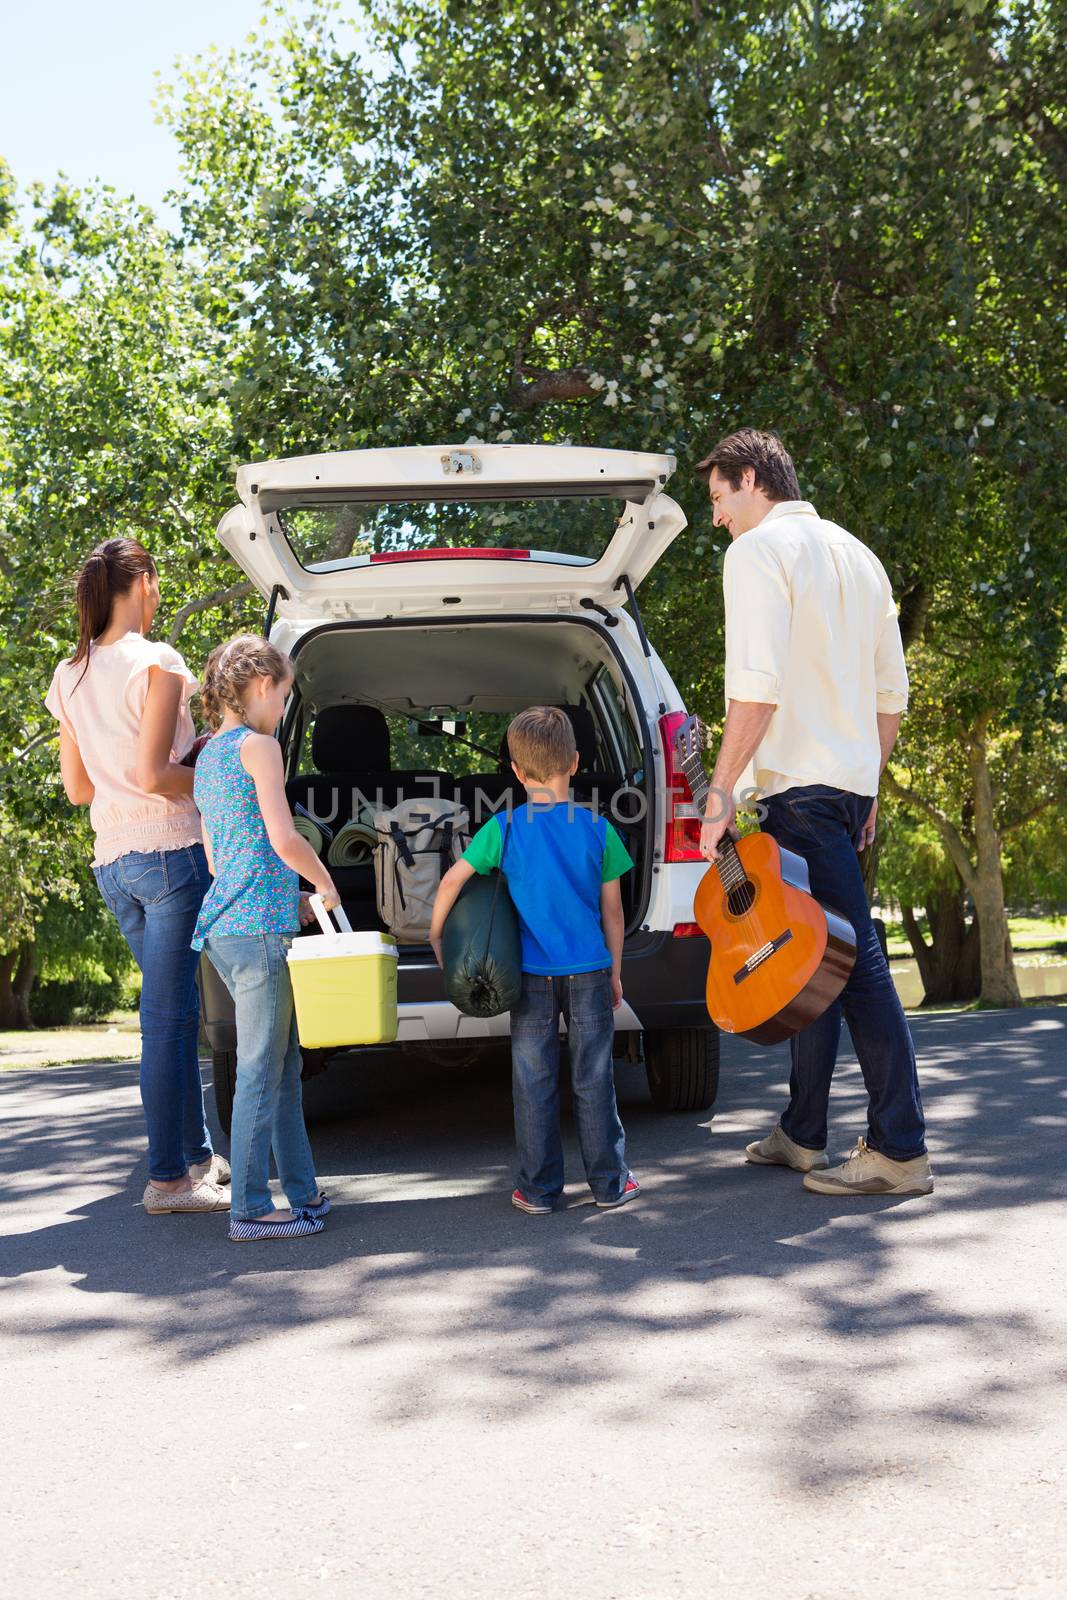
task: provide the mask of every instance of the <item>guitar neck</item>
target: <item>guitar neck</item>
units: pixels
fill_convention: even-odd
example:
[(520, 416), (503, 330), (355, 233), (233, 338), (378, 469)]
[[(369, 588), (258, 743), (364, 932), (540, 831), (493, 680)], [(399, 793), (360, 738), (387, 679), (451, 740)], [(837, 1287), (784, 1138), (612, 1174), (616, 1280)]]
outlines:
[(700, 812), (704, 811), (711, 786), (702, 760), (698, 751), (694, 750), (681, 758), (680, 764), (682, 772), (687, 779), (696, 809)]
[[(693, 733), (686, 741), (684, 749), (679, 752), (679, 766), (688, 783), (697, 813), (703, 814), (712, 789), (696, 740), (703, 738), (703, 728), (700, 722), (694, 718)], [(732, 837), (727, 833), (719, 843), (720, 860), (715, 863), (725, 887), (735, 887), (744, 881), (745, 874)]]

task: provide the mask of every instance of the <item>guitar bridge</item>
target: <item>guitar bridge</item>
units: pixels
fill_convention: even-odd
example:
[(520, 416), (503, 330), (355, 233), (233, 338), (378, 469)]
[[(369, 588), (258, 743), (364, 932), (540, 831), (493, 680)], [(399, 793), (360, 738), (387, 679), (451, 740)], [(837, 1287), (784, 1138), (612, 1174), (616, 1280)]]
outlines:
[(792, 931), (788, 929), (772, 940), (766, 943), (753, 953), (733, 975), (735, 984), (740, 984), (792, 938)]

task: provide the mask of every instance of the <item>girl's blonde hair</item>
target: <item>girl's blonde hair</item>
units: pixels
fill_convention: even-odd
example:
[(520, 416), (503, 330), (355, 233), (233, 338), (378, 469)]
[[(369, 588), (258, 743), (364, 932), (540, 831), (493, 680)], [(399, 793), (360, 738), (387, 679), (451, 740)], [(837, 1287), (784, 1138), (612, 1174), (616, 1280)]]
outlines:
[(200, 690), (201, 707), (211, 729), (217, 729), (226, 711), (230, 710), (243, 720), (245, 696), (252, 681), (259, 677), (269, 677), (275, 685), (292, 676), (292, 666), (289, 660), (263, 637), (249, 634), (237, 637), (215, 648), (208, 657)]

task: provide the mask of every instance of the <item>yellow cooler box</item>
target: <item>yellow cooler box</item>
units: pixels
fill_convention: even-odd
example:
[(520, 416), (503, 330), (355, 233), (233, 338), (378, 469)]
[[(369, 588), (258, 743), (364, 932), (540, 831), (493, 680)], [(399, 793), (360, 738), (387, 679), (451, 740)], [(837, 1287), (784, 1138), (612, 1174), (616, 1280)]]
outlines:
[(310, 899), (323, 932), (294, 940), (288, 955), (288, 966), (293, 990), (300, 1043), (309, 1049), (394, 1042), (397, 1035), (397, 947), (393, 940), (378, 932), (353, 932), (342, 908), (335, 913), (342, 932), (335, 931), (318, 895)]

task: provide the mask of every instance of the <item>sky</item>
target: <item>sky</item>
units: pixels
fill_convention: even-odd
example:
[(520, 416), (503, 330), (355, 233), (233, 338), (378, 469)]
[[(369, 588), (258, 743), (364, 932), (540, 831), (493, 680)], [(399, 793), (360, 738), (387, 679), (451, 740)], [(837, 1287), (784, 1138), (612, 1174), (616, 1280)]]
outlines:
[(53, 180), (61, 171), (78, 184), (97, 177), (161, 211), (164, 194), (178, 176), (177, 149), (166, 127), (155, 125), (152, 101), (158, 89), (155, 71), (170, 77), (177, 56), (199, 54), (215, 44), (221, 51), (241, 43), (265, 12), (262, 0), (51, 0), (0, 0), (0, 32), (4, 53), (4, 84), (0, 102), (0, 154), (8, 161), (21, 191), (34, 179)]

